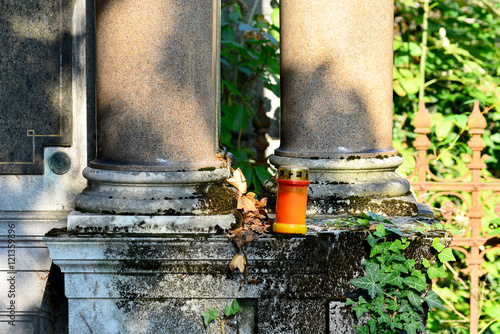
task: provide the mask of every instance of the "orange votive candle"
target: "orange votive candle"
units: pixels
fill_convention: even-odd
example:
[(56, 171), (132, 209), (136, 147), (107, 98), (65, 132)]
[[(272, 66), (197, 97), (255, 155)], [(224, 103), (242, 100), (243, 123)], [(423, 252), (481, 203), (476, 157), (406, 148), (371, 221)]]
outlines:
[(277, 233), (296, 234), (306, 234), (307, 230), (306, 223), (307, 193), (310, 182), (308, 179), (308, 168), (296, 166), (281, 166), (278, 171), (278, 187), (277, 198), (276, 219), (273, 225), (273, 231)]

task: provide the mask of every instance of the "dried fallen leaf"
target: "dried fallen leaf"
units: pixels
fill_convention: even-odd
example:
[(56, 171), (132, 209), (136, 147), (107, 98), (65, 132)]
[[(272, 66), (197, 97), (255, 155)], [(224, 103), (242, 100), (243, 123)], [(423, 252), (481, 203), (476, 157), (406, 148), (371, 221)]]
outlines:
[(376, 230), (376, 226), (378, 225), (371, 225), (369, 228), (370, 231), (375, 231)]
[(233, 172), (233, 176), (227, 179), (226, 182), (227, 182), (236, 188), (237, 188), (240, 193), (245, 194), (247, 190), (247, 187), (246, 180), (240, 168), (239, 168)]
[(260, 201), (258, 200), (255, 201), (255, 207), (259, 209), (260, 208), (265, 208), (267, 205), (267, 197), (263, 198)]
[(226, 155), (226, 159), (223, 158), (223, 153), (219, 153), (218, 155), (217, 153), (217, 158), (225, 164), (230, 171), (231, 169), (230, 164), (230, 160), (229, 156)]
[(242, 195), (238, 197), (238, 200), (237, 209), (239, 209), (243, 210), (244, 213), (251, 211), (255, 211), (257, 210), (255, 206), (255, 199), (246, 195), (242, 194)]
[(243, 273), (245, 269), (246, 264), (247, 264), (246, 260), (244, 256), (240, 254), (236, 254), (233, 258), (229, 265), (230, 268), (233, 272), (235, 268), (237, 268)]

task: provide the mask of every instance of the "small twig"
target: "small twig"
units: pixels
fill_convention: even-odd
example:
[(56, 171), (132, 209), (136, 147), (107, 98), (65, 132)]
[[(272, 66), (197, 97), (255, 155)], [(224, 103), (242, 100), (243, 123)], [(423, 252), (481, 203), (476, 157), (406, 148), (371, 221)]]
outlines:
[(229, 318), (227, 316), (221, 321), (220, 322), (222, 334), (225, 334), (225, 328), (224, 328), (226, 320)]
[(489, 326), (495, 322), (500, 320), (500, 317), (496, 318), (492, 320), (488, 323), (487, 323), (483, 329), (480, 330), (478, 334), (480, 334), (484, 332)]
[(464, 315), (457, 310), (456, 309), (453, 304), (446, 299), (440, 296), (443, 301), (450, 307), (455, 314), (456, 314), (461, 318), (465, 320), (463, 321), (469, 322), (469, 319)]
[(452, 272), (455, 279), (459, 281), (466, 290), (468, 290), (468, 287), (466, 283), (460, 278), (458, 274), (451, 266), (446, 260), (445, 262), (443, 262), (446, 267)]

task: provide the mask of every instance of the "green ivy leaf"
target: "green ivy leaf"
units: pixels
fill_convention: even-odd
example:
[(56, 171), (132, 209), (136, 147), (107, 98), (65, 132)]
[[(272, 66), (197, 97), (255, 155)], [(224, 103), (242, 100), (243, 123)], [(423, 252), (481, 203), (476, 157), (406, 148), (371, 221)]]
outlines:
[(370, 221), (369, 219), (357, 219), (358, 224), (363, 225), (361, 226), (365, 226), (369, 225)]
[(355, 304), (355, 302), (349, 298), (347, 298), (346, 301), (345, 306), (349, 306)]
[(397, 311), (399, 307), (396, 300), (392, 299), (388, 299), (388, 301), (386, 307), (389, 310), (393, 311)]
[(387, 284), (390, 284), (398, 287), (401, 289), (403, 289), (403, 277), (400, 276), (400, 275), (393, 272), (392, 274), (391, 272), (391, 276), (390, 278), (387, 282)]
[(381, 241), (381, 238), (376, 238), (371, 234), (369, 234), (367, 238), (366, 239), (366, 240), (371, 247), (373, 248), (380, 239)]
[(357, 329), (356, 330), (358, 334), (370, 334), (368, 326), (364, 326), (362, 327), (361, 327)]
[(447, 277), (445, 269), (442, 267), (438, 267), (435, 265), (428, 269), (427, 274), (430, 280), (438, 277), (445, 278)]
[(379, 324), (386, 323), (388, 324), (391, 323), (391, 319), (388, 314), (384, 313), (380, 314), (377, 320)]
[(377, 329), (377, 321), (373, 318), (371, 318), (367, 323), (367, 324), (369, 327), (371, 333), (376, 333)]
[(202, 315), (204, 319), (204, 324), (206, 328), (212, 321), (213, 321), (217, 319), (218, 313), (214, 310), (216, 309), (210, 309), (209, 312), (203, 312)]
[(438, 255), (439, 260), (443, 262), (448, 261), (454, 261), (456, 260), (452, 252), (452, 249), (450, 248), (446, 248), (448, 249), (445, 249), (440, 253)]
[(401, 303), (401, 305), (398, 312), (400, 313), (413, 312), (413, 310), (408, 301), (404, 300), (402, 300)]
[(434, 238), (432, 243), (432, 247), (435, 249), (439, 252), (441, 252), (445, 247), (441, 242), (439, 238)]
[(425, 268), (429, 268), (431, 264), (429, 262), (425, 257), (422, 262), (422, 263)]
[(412, 290), (407, 290), (402, 294), (406, 294), (406, 297), (409, 301), (411, 305), (415, 306), (420, 307), (421, 303), (421, 299), (419, 294)]
[(359, 304), (354, 307), (353, 308), (356, 314), (356, 316), (358, 319), (362, 317), (364, 313), (370, 312), (369, 311), (369, 310), (366, 306), (360, 305)]
[(371, 298), (375, 298), (376, 294), (381, 293), (382, 289), (378, 283), (380, 274), (378, 269), (375, 269), (375, 266), (371, 265), (367, 266), (365, 265), (366, 276), (350, 280), (350, 283), (360, 288), (367, 290)]
[(231, 305), (232, 306), (226, 306), (225, 309), (225, 314), (226, 316), (230, 316), (236, 314), (239, 310), (239, 305), (237, 301), (235, 300), (234, 299)]
[(426, 284), (425, 278), (419, 278), (412, 276), (410, 276), (403, 279), (403, 282), (411, 288), (412, 288), (420, 292), (424, 291), (426, 288), (427, 287)]
[(430, 310), (435, 309), (433, 308), (438, 308), (444, 311), (445, 311), (445, 309), (439, 297), (434, 291), (430, 290), (426, 297), (424, 297), (424, 301), (428, 304)]
[(391, 246), (387, 249), (398, 254), (400, 254), (401, 241), (398, 239), (396, 240), (389, 245)]
[(387, 220), (385, 216), (376, 214), (371, 212), (367, 212), (369, 217), (373, 220), (380, 221), (378, 222), (383, 222)]
[(409, 334), (417, 334), (417, 329), (418, 325), (413, 322), (404, 325), (404, 330)]
[[(390, 247), (390, 243), (386, 242), (379, 244), (377, 244), (372, 248), (370, 253), (370, 257), (372, 257), (378, 254), (383, 253)], [(381, 226), (380, 224), (379, 226)]]
[(389, 231), (390, 231), (402, 237), (406, 236), (405, 235), (399, 228), (393, 227), (389, 227), (385, 228)]
[(421, 271), (413, 268), (411, 270), (411, 276), (413, 276), (417, 278), (423, 280), (421, 281), (425, 282), (426, 278), (425, 274)]
[(382, 224), (378, 224), (376, 227), (376, 231), (374, 233), (375, 236), (382, 238), (389, 234), (390, 234)]
[(405, 263), (397, 263), (393, 264), (393, 268), (394, 272), (398, 275), (401, 273), (408, 273), (408, 262), (403, 262)]

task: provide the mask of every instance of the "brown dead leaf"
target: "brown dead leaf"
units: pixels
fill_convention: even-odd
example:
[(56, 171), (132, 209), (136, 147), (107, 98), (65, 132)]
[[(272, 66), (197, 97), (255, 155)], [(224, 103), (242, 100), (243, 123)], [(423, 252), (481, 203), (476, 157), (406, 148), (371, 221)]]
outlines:
[(233, 186), (238, 189), (238, 190), (241, 194), (245, 194), (247, 190), (247, 187), (246, 180), (243, 174), (240, 169), (239, 167), (238, 169), (233, 172), (233, 176), (227, 179), (226, 182), (227, 182)]
[(376, 226), (378, 225), (371, 225), (369, 228), (370, 231), (375, 231), (376, 230)]
[(247, 196), (249, 195), (242, 194), (238, 199), (237, 209), (242, 209), (244, 214), (245, 213), (257, 210), (255, 206), (255, 199), (252, 197)]
[(236, 254), (233, 258), (229, 265), (230, 268), (233, 272), (235, 268), (238, 268), (242, 273), (245, 271), (245, 267), (247, 263), (245, 258), (244, 256), (240, 254)]
[(255, 206), (257, 209), (264, 208), (267, 206), (267, 197), (263, 198), (260, 201), (258, 200), (255, 201)]

